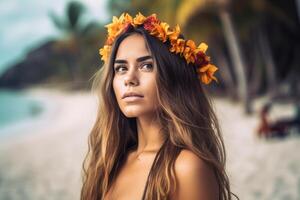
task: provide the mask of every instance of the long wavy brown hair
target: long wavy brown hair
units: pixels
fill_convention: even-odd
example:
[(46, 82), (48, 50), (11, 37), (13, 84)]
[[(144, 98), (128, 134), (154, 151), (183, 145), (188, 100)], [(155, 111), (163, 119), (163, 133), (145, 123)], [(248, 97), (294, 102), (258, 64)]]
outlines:
[(164, 144), (149, 176), (149, 180), (145, 198), (151, 200), (157, 200), (168, 199), (172, 191), (176, 191), (176, 182), (174, 166), (175, 160), (182, 149), (187, 149), (193, 152), (210, 165), (214, 172), (218, 182), (219, 188), (219, 200), (232, 200), (229, 181), (225, 169), (225, 150), (217, 119), (212, 108), (211, 102), (208, 98), (197, 76), (196, 68), (193, 64), (189, 64), (181, 57), (169, 51), (169, 43), (163, 43), (156, 38), (152, 36), (142, 27), (135, 28), (131, 27), (119, 36), (114, 42), (109, 60), (94, 76), (93, 90), (98, 94), (99, 100), (98, 114), (94, 125), (89, 136), (89, 145), (88, 152), (83, 164), (83, 186), (81, 192), (81, 200), (96, 200), (103, 199), (114, 181), (118, 172), (123, 164), (128, 152), (132, 147), (136, 147), (138, 142), (137, 131), (136, 118), (128, 118), (121, 112), (116, 99), (112, 85), (114, 74), (113, 66), (117, 51), (120, 44), (125, 38), (132, 34), (141, 34), (146, 41), (146, 45), (153, 57), (157, 66), (157, 90), (159, 106), (157, 113), (158, 118), (163, 127), (162, 133), (167, 140)]

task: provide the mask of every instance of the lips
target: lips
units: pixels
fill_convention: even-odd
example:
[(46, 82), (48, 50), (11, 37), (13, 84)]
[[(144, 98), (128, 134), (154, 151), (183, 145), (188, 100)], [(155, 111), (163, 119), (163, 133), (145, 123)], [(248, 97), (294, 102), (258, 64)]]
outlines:
[(142, 98), (143, 96), (143, 95), (138, 93), (132, 92), (127, 92), (129, 93), (125, 93), (122, 97), (122, 99), (129, 97), (138, 97)]

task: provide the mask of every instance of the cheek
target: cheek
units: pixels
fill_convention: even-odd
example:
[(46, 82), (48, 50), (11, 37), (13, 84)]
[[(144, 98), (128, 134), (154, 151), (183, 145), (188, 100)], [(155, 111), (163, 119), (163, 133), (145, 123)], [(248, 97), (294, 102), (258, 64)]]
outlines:
[(113, 88), (115, 95), (117, 98), (118, 99), (119, 99), (121, 91), (119, 80), (118, 80), (114, 78), (113, 81)]
[(151, 101), (152, 104), (157, 104), (158, 100), (157, 101), (157, 96), (156, 81), (152, 79), (150, 80), (146, 83), (144, 84), (147, 85), (147, 89), (146, 89), (149, 96), (148, 96)]

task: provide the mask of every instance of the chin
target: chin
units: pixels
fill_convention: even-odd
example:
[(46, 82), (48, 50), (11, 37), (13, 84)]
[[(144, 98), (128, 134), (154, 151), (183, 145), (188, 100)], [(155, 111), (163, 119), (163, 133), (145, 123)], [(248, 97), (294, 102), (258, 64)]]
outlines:
[(143, 112), (141, 110), (137, 109), (125, 109), (122, 111), (124, 115), (128, 118), (132, 118), (137, 117), (141, 115), (142, 115)]

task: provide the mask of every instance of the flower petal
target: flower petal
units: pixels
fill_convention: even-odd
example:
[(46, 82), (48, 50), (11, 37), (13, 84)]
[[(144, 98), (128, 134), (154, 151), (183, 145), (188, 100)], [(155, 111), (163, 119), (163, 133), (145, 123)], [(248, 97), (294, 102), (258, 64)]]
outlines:
[(205, 53), (208, 48), (208, 45), (205, 43), (200, 43), (200, 46), (199, 44), (198, 49), (204, 53)]

